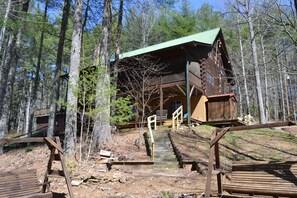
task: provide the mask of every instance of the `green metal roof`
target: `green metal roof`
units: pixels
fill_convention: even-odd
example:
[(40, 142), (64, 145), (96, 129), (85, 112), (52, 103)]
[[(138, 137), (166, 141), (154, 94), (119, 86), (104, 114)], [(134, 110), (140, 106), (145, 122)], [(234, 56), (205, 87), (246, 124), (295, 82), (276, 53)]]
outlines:
[(183, 37), (165, 42), (157, 44), (143, 48), (128, 52), (120, 54), (120, 59), (125, 59), (123, 58), (131, 57), (147, 53), (172, 47), (177, 46), (188, 43), (193, 42), (204, 43), (202, 44), (212, 45), (216, 38), (220, 30), (220, 28), (216, 28), (208, 31), (202, 32), (195, 34)]

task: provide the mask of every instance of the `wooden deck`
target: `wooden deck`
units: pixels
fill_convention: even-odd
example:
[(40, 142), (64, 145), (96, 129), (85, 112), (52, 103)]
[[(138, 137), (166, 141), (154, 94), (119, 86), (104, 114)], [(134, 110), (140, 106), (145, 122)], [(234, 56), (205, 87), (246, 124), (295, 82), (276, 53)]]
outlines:
[(279, 196), (292, 197), (297, 197), (297, 180), (296, 176), (297, 166), (297, 162), (291, 161), (286, 162), (253, 162), (255, 163), (247, 162), (237, 162), (233, 164), (232, 168), (231, 181), (223, 184), (223, 190), (224, 190), (230, 193), (235, 193), (253, 195), (265, 195), (277, 197)]

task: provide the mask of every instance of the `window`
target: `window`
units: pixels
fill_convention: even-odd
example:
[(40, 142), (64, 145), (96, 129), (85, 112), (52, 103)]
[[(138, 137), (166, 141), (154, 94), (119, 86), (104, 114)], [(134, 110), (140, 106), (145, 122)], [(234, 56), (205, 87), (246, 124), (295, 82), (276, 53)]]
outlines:
[(207, 74), (207, 82), (214, 86), (215, 85), (214, 76), (212, 74), (208, 73)]

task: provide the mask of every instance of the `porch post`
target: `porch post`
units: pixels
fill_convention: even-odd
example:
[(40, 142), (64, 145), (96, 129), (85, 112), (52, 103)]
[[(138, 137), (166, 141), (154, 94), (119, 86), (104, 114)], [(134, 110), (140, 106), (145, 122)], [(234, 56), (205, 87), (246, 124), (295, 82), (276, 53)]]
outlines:
[(162, 126), (162, 122), (163, 112), (163, 94), (162, 83), (160, 86), (160, 126)]
[(189, 73), (189, 57), (187, 49), (185, 47), (186, 55), (186, 73), (185, 71), (186, 75), (186, 92), (187, 108), (187, 121), (188, 127), (192, 127), (190, 125), (191, 116), (191, 112), (190, 95), (190, 90)]

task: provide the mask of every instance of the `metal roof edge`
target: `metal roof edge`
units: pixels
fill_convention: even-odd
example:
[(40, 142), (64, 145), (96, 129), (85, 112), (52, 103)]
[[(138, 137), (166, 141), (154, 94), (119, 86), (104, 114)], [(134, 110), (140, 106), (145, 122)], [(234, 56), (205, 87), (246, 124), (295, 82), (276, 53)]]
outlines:
[(139, 55), (168, 48), (173, 47), (192, 42), (203, 43), (203, 44), (212, 45), (221, 30), (221, 28), (216, 28), (211, 30), (210, 30), (190, 35), (176, 39), (171, 40), (157, 44), (143, 48), (120, 54), (120, 59), (122, 59)]

